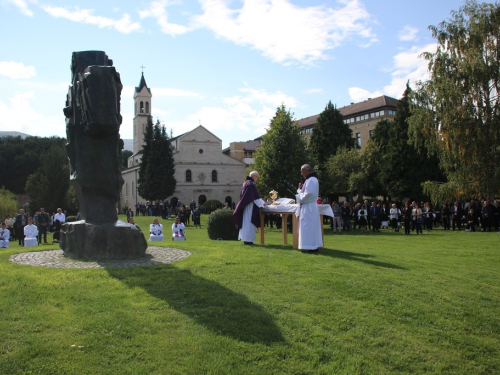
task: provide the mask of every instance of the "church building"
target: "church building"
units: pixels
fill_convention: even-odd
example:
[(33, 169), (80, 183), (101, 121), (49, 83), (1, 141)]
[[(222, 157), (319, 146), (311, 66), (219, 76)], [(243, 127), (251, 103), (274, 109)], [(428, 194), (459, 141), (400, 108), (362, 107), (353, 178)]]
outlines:
[[(238, 201), (242, 182), (245, 178), (246, 172), (246, 164), (242, 161), (222, 153), (222, 140), (202, 126), (200, 125), (190, 131), (172, 138), (171, 143), (173, 151), (175, 169), (176, 189), (172, 197), (158, 197), (159, 200), (175, 197), (181, 202), (187, 205), (193, 200), (199, 205), (203, 204), (205, 201), (214, 199), (231, 204)], [(138, 195), (137, 184), (139, 173), (143, 140), (148, 118), (151, 114), (152, 110), (151, 100), (152, 94), (145, 81), (144, 74), (142, 74), (139, 86), (134, 89), (133, 154), (128, 160), (128, 167), (122, 171), (123, 183), (119, 205), (120, 210), (125, 206), (134, 208), (137, 202), (147, 201)]]

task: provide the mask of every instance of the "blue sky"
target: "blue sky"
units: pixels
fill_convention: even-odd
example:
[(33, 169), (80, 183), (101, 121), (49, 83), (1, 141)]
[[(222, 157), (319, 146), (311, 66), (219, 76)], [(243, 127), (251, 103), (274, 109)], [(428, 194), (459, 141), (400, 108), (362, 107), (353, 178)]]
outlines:
[(72, 51), (103, 50), (112, 59), (124, 85), (121, 101), (123, 121), (120, 132), (122, 138), (132, 138), (133, 88), (139, 84), (143, 65), (146, 81), (152, 92), (152, 114), (173, 131), (174, 136), (195, 128), (200, 123), (223, 140), (223, 148), (233, 141), (245, 141), (262, 135), (278, 107), (283, 103), (298, 119), (320, 113), (330, 100), (339, 107), (381, 95), (401, 97), (407, 80), (411, 82), (427, 78), (427, 63), (417, 55), (436, 48), (428, 27), (450, 18), (450, 10), (457, 10), (464, 3), (450, 0), (350, 0), (251, 0), (241, 1), (219, 0), (94, 1), (46, 0), (0, 0), (0, 131), (17, 131), (40, 136), (65, 136), (65, 122), (62, 110), (71, 76), (69, 69)]

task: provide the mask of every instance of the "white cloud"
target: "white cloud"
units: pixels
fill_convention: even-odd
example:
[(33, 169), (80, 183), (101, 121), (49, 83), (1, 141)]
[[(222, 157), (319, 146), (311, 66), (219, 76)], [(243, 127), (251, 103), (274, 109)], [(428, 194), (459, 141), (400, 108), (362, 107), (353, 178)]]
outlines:
[(94, 9), (82, 9), (75, 7), (71, 10), (61, 7), (43, 6), (42, 9), (52, 16), (58, 18), (64, 18), (76, 22), (98, 26), (100, 28), (113, 28), (118, 31), (126, 34), (141, 29), (140, 23), (136, 22), (132, 22), (130, 16), (125, 13), (121, 19), (115, 19), (93, 15)]
[(216, 106), (204, 106), (194, 113), (188, 116), (183, 120), (174, 122), (166, 121), (167, 127), (172, 128), (175, 136), (183, 133), (196, 127), (199, 123), (215, 134), (220, 136), (224, 139), (229, 138), (231, 141), (252, 139), (263, 134), (271, 119), (275, 115), (277, 107), (284, 103), (287, 108), (297, 106), (297, 99), (280, 92), (270, 93), (265, 90), (246, 87), (239, 89), (240, 94), (232, 97), (223, 98), (222, 105)]
[(371, 92), (365, 89), (358, 87), (352, 87), (348, 89), (350, 97), (354, 101), (360, 101), (382, 95), (386, 95), (397, 98), (401, 97), (406, 87), (406, 83), (409, 81), (411, 87), (417, 81), (421, 81), (429, 79), (428, 68), (428, 61), (421, 57), (419, 57), (422, 53), (427, 51), (432, 52), (436, 50), (437, 44), (429, 44), (424, 46), (415, 46), (405, 51), (399, 53), (393, 57), (393, 64), (390, 70), (392, 78), (391, 83), (385, 86), (382, 90), (378, 90)]
[(22, 63), (10, 61), (0, 61), (0, 75), (2, 75), (14, 79), (24, 79), (31, 78), (36, 76), (35, 67), (31, 65), (30, 66), (26, 66)]
[(7, 130), (18, 131), (32, 135), (43, 136), (51, 136), (56, 135), (62, 137), (66, 136), (64, 119), (62, 114), (59, 116), (47, 116), (39, 112), (31, 106), (31, 101), (37, 99), (33, 90), (12, 96), (7, 102), (0, 100), (0, 128)]
[(372, 98), (381, 96), (384, 94), (380, 91), (377, 91), (371, 92), (367, 90), (357, 87), (352, 87), (348, 89), (349, 95), (352, 101), (357, 102), (359, 102), (367, 99), (368, 98)]
[(168, 0), (159, 0), (151, 2), (148, 9), (139, 12), (140, 19), (143, 19), (148, 17), (155, 18), (163, 33), (168, 34), (172, 36), (183, 34), (191, 30), (185, 26), (173, 23), (168, 22), (168, 15), (166, 9), (167, 5), (168, 5), (172, 2)]
[(415, 41), (417, 40), (418, 28), (416, 28), (408, 25), (403, 28), (403, 29), (399, 31), (398, 36), (399, 40), (404, 41)]
[(212, 30), (217, 36), (231, 41), (239, 45), (251, 46), (273, 61), (286, 65), (294, 64), (305, 65), (313, 65), (316, 61), (328, 58), (326, 52), (355, 37), (369, 39), (370, 44), (377, 40), (368, 24), (372, 18), (359, 0), (339, 0), (340, 7), (335, 9), (322, 6), (310, 7), (301, 7), (291, 4), (289, 0), (245, 0), (241, 9), (236, 10), (229, 8), (224, 0), (199, 0), (205, 13), (193, 18), (194, 24), (200, 27), (205, 27)]
[(293, 97), (287, 95), (280, 91), (273, 93), (269, 93), (263, 89), (255, 89), (248, 87), (238, 89), (238, 91), (245, 94), (223, 99), (225, 104), (231, 105), (235, 105), (238, 103), (259, 103), (262, 105), (271, 105), (275, 108), (284, 103), (287, 107), (297, 107), (297, 100)]
[(29, 17), (33, 17), (34, 14), (33, 13), (29, 8), (26, 0), (7, 0), (6, 3), (10, 3), (14, 5), (19, 9), (22, 14)]

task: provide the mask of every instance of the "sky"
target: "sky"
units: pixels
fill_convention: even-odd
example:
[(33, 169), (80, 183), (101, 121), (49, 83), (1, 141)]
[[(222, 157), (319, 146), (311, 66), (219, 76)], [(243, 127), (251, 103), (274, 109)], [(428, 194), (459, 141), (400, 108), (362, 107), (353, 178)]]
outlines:
[(202, 125), (221, 139), (224, 148), (231, 142), (251, 140), (264, 134), (277, 108), (283, 104), (298, 119), (319, 114), (331, 100), (338, 108), (382, 95), (400, 98), (407, 82), (413, 83), (428, 78), (427, 63), (419, 54), (436, 50), (436, 45), (428, 26), (450, 19), (452, 10), (458, 10), (464, 2), (448, 0), (234, 0), (110, 0), (106, 1), (36, 0), (0, 0), (0, 131), (17, 131), (38, 136), (66, 136), (63, 109), (71, 78), (70, 65), (72, 51), (103, 50), (113, 61), (122, 81), (121, 112), (124, 120), (119, 131), (123, 139), (133, 138), (133, 88), (139, 85), (142, 70), (152, 94), (152, 113), (155, 123), (158, 118), (175, 137)]

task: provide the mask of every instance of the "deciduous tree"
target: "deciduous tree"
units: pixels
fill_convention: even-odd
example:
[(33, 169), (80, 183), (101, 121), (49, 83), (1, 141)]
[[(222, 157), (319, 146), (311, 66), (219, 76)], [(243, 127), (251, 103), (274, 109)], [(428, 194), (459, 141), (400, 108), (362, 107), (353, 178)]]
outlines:
[(424, 57), (429, 61), (430, 80), (418, 83), (418, 88), (412, 96), (412, 115), (409, 120), (412, 138), (417, 145), (423, 143), (439, 156), (440, 162), (449, 180), (448, 186), (436, 185), (438, 189), (449, 190), (449, 186), (453, 187), (457, 194), (463, 194), (492, 197), (500, 191), (500, 105), (499, 101), (500, 83), (500, 4), (484, 3), (479, 4), (475, 1), (467, 1), (458, 11), (453, 11), (451, 19), (429, 28), (437, 42), (437, 51), (425, 53)]
[(300, 179), (300, 167), (308, 162), (306, 150), (306, 142), (299, 127), (292, 117), (292, 113), (283, 106), (278, 107), (275, 115), (271, 120), (269, 128), (267, 132), (263, 137), (261, 146), (257, 149), (255, 159), (255, 169), (260, 173), (260, 178), (257, 185), (262, 195), (267, 196), (269, 191), (274, 190), (278, 191), (280, 197), (291, 196), (283, 182), (286, 178), (296, 186)]

